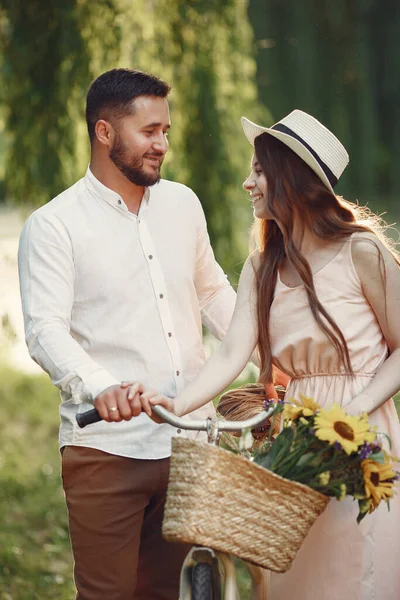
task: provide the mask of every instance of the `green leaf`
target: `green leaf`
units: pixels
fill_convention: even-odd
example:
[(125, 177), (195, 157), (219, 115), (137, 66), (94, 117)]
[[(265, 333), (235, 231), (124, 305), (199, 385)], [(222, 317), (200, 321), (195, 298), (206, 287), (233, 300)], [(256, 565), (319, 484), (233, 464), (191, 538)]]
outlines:
[(323, 463), (323, 461), (320, 457), (315, 455), (315, 453), (307, 452), (300, 457), (296, 464), (296, 467), (311, 466), (315, 467), (316, 466)]
[(279, 464), (279, 458), (283, 455), (289, 453), (294, 436), (294, 432), (292, 428), (288, 427), (281, 432), (266, 453), (258, 455), (255, 459), (255, 462), (261, 466), (273, 470), (275, 465)]
[(359, 524), (363, 518), (367, 515), (370, 507), (370, 502), (367, 498), (363, 500), (358, 500), (359, 508), (359, 513), (357, 517), (357, 523)]
[(372, 459), (373, 460), (380, 464), (384, 464), (385, 460), (385, 455), (383, 451), (381, 451), (379, 452), (371, 455)]

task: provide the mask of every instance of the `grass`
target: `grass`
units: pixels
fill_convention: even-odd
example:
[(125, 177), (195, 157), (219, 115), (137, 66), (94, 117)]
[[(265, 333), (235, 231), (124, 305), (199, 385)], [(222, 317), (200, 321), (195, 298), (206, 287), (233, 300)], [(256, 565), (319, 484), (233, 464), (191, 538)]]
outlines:
[[(33, 376), (20, 373), (5, 367), (0, 367), (0, 589), (0, 600), (71, 600), (75, 594), (72, 579), (72, 560), (68, 532), (66, 511), (60, 477), (60, 465), (57, 440), (58, 436), (58, 394), (46, 376)], [(238, 562), (238, 575), (241, 598), (249, 597), (249, 579), (246, 568)], [(400, 399), (399, 394), (396, 403), (399, 411)]]
[(71, 600), (74, 596), (74, 587), (72, 581), (72, 562), (67, 525), (67, 518), (60, 478), (59, 456), (57, 443), (58, 431), (58, 394), (46, 376), (33, 376), (25, 375), (3, 367), (0, 372), (0, 600), (44, 600), (48, 599)]

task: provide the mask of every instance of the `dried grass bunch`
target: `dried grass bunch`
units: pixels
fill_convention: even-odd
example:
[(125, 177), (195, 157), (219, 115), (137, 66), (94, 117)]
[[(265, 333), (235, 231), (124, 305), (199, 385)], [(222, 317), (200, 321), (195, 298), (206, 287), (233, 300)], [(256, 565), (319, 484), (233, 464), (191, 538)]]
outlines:
[[(217, 408), (218, 413), (227, 419), (236, 421), (249, 419), (265, 409), (265, 401), (269, 399), (264, 385), (259, 383), (245, 384), (239, 388), (229, 390), (221, 395)], [(252, 430), (252, 434), (255, 441), (255, 445), (258, 445), (266, 440), (268, 436), (272, 420), (272, 417), (264, 426)], [(277, 399), (283, 400), (285, 393), (285, 388), (281, 386), (275, 386), (274, 388)], [(275, 419), (274, 429), (272, 434), (274, 438), (280, 432), (280, 418)], [(233, 435), (238, 436), (241, 434), (234, 434)]]

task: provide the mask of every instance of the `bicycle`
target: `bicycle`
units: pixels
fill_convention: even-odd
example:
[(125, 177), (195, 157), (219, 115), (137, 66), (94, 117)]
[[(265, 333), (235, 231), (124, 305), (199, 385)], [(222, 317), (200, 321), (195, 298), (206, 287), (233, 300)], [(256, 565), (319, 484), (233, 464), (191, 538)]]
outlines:
[[(232, 556), (215, 550), (210, 547), (194, 546), (189, 552), (183, 564), (181, 572), (179, 600), (223, 600), (239, 600), (237, 585), (236, 570)], [(242, 432), (247, 429), (252, 430), (262, 426), (272, 415), (274, 411), (273, 407), (245, 421), (229, 421), (221, 419), (191, 420), (186, 420), (177, 416), (160, 406), (154, 406), (153, 410), (157, 416), (178, 429), (201, 431), (207, 432), (208, 442), (217, 446), (219, 438), (219, 433), (224, 431), (235, 432)], [(267, 582), (268, 572), (253, 564), (243, 561), (249, 571), (252, 585), (251, 600), (267, 600)], [(98, 410), (95, 409), (76, 415), (77, 424), (82, 427), (101, 420)]]

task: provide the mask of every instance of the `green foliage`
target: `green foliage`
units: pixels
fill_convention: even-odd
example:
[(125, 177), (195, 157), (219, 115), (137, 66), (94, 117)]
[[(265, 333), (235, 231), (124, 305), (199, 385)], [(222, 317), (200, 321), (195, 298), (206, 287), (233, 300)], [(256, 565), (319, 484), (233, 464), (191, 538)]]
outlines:
[(383, 11), (380, 0), (337, 0), (334, 4), (328, 0), (302, 0), (251, 0), (249, 4), (249, 17), (253, 27), (256, 42), (257, 80), (261, 101), (268, 105), (276, 121), (296, 107), (311, 113), (334, 131), (343, 142), (349, 152), (351, 162), (337, 187), (338, 191), (351, 200), (365, 204), (370, 201), (371, 208), (377, 212), (388, 211), (388, 220), (399, 220), (400, 214), (397, 198), (400, 190), (397, 169), (400, 140), (399, 97), (399, 84), (393, 73), (397, 73), (400, 54), (400, 6), (397, 0), (386, 0)]
[[(92, 78), (92, 52), (102, 47), (102, 54), (108, 51), (115, 61), (118, 30), (114, 25), (115, 9), (112, 0), (101, 0), (95, 3), (84, 0), (40, 1), (5, 0), (0, 7), (0, 49), (3, 55), (1, 96), (0, 101), (6, 109), (7, 150), (5, 168), (5, 192), (8, 198), (20, 204), (38, 206), (46, 202), (72, 183), (76, 170), (78, 121), (78, 115), (83, 113), (86, 88)], [(102, 41), (93, 47), (92, 38)]]
[(59, 473), (59, 456), (57, 443), (58, 421), (58, 394), (46, 376), (28, 376), (2, 366), (0, 372), (0, 499), (0, 599), (5, 600), (41, 600), (52, 599), (69, 600), (73, 597), (72, 562), (67, 525), (67, 518)]

